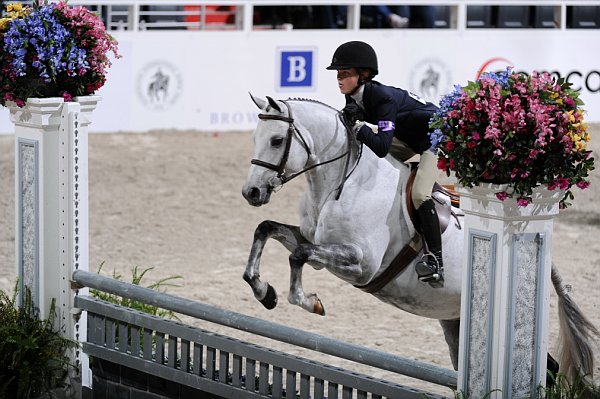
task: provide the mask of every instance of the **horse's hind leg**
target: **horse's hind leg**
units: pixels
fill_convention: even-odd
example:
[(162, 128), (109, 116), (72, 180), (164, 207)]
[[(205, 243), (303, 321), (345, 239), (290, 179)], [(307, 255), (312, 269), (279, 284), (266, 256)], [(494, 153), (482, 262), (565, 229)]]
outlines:
[(362, 252), (357, 246), (333, 244), (327, 245), (317, 245), (306, 243), (297, 246), (290, 256), (290, 266), (291, 270), (290, 281), (290, 289), (288, 297), (289, 302), (300, 306), (311, 313), (316, 313), (321, 315), (325, 314), (324, 307), (316, 294), (310, 294), (306, 295), (302, 286), (302, 273), (303, 265), (308, 262), (316, 268), (326, 267), (331, 272), (339, 277), (352, 281), (360, 281), (364, 274), (364, 272), (360, 264), (363, 256)]
[(450, 357), (452, 362), (453, 368), (458, 371), (458, 363), (459, 341), (460, 320), (439, 320), (443, 330), (446, 342), (449, 348)]
[(277, 294), (273, 287), (269, 284), (260, 280), (260, 261), (265, 244), (269, 238), (273, 238), (282, 243), (288, 250), (292, 251), (301, 243), (307, 242), (301, 234), (299, 228), (296, 226), (287, 225), (268, 220), (260, 223), (257, 227), (254, 234), (254, 238), (247, 265), (243, 277), (246, 282), (250, 285), (256, 298), (268, 309), (273, 309), (277, 303)]

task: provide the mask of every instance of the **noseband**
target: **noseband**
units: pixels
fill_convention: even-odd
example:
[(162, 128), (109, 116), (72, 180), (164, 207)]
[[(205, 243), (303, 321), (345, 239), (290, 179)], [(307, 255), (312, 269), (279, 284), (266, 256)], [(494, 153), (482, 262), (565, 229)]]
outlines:
[(288, 110), (288, 116), (269, 114), (258, 114), (259, 120), (274, 120), (286, 122), (289, 124), (287, 132), (286, 142), (284, 152), (279, 164), (274, 164), (257, 159), (252, 159), (251, 164), (263, 167), (277, 172), (277, 175), (269, 179), (269, 184), (272, 189), (276, 191), (284, 184), (298, 176), (316, 167), (332, 162), (349, 155), (349, 150), (339, 156), (327, 161), (315, 164), (310, 166), (290, 175), (285, 176), (285, 169), (288, 159), (292, 140), (294, 132), (296, 133), (302, 143), (307, 154), (310, 158), (311, 153), (310, 149), (306, 141), (294, 123), (291, 106), (286, 101), (282, 101), (286, 106)]

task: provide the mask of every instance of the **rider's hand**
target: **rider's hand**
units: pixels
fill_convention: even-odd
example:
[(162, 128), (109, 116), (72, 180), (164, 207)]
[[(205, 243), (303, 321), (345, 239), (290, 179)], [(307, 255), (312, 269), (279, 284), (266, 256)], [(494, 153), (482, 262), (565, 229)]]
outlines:
[(357, 121), (353, 127), (353, 129), (352, 129), (355, 134), (357, 134), (360, 129), (364, 126), (366, 126), (371, 129), (371, 131), (375, 134), (379, 133), (378, 132), (378, 128), (376, 125), (368, 123), (368, 122), (361, 121)]
[(349, 126), (353, 126), (357, 120), (364, 120), (364, 113), (357, 103), (351, 102), (342, 109), (342, 113), (345, 119)]
[(355, 135), (356, 135), (361, 128), (365, 125), (365, 122), (361, 121), (356, 121), (352, 129)]

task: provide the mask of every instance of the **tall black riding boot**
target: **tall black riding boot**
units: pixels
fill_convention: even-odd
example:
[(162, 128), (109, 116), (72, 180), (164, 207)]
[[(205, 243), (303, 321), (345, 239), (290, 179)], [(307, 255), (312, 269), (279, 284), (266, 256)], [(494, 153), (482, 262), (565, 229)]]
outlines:
[(427, 250), (420, 261), (416, 264), (415, 269), (421, 282), (427, 282), (433, 287), (439, 287), (443, 286), (443, 267), (441, 234), (438, 217), (433, 200), (429, 199), (422, 204), (417, 210), (417, 212), (421, 226), (421, 231), (425, 239)]

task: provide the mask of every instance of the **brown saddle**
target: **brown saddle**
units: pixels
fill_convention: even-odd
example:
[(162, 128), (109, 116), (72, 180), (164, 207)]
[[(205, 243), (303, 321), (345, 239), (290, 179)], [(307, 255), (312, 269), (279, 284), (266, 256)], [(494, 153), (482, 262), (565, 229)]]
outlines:
[[(418, 232), (407, 245), (406, 244), (385, 270), (374, 278), (368, 283), (364, 285), (356, 285), (354, 286), (368, 293), (374, 293), (380, 290), (404, 270), (423, 248), (423, 240)], [(450, 187), (441, 185), (436, 182), (432, 189), (432, 195), (436, 208), (440, 225), (440, 229), (442, 233), (446, 230), (451, 218), (454, 218), (460, 227), (460, 223), (457, 216), (452, 210), (452, 206), (458, 207), (459, 203), (459, 194)], [(406, 203), (410, 219), (417, 230), (419, 231), (418, 222), (415, 216), (416, 211), (411, 198), (412, 189), (417, 169), (414, 167), (408, 179), (406, 189)], [(448, 196), (450, 199), (450, 205), (448, 202), (443, 196)]]

